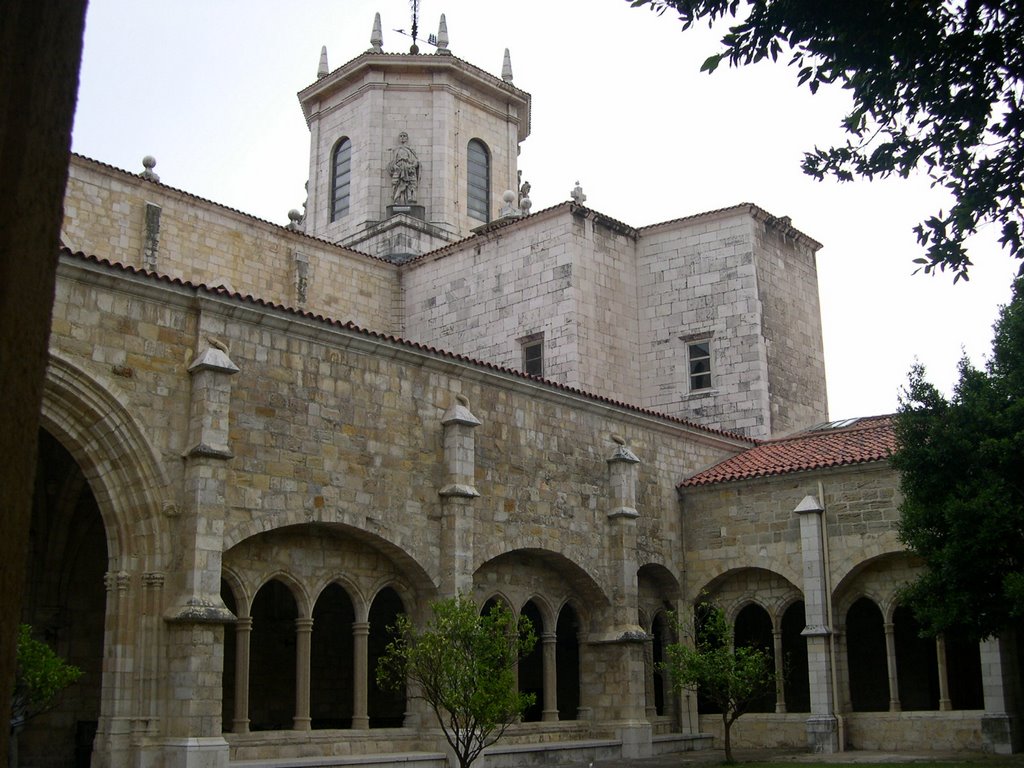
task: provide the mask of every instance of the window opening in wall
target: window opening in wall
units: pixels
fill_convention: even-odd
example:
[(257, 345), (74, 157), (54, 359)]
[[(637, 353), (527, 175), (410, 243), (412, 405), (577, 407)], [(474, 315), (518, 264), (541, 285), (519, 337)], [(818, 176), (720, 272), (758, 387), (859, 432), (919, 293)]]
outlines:
[(543, 334), (531, 336), (521, 340), (522, 346), (522, 355), (523, 359), (522, 368), (523, 372), (529, 375), (539, 377), (543, 377), (544, 373), (544, 353)]
[(488, 149), (484, 143), (476, 138), (468, 143), (468, 166), (467, 173), (468, 185), (467, 196), (469, 216), (484, 222), (489, 222), (490, 160)]
[(689, 388), (690, 392), (710, 389), (712, 386), (712, 371), (711, 362), (710, 339), (687, 342), (689, 372)]
[(331, 222), (335, 221), (347, 213), (349, 209), (351, 170), (351, 141), (347, 138), (341, 138), (335, 146), (332, 156), (331, 214)]

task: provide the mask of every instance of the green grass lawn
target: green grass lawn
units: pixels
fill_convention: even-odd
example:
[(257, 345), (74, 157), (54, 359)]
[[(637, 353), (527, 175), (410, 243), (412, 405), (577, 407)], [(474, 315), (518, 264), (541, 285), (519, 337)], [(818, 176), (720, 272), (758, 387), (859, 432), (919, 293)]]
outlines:
[(979, 766), (986, 768), (1016, 768), (1024, 765), (1024, 754), (1007, 756), (984, 754), (970, 754), (946, 759), (905, 761), (901, 762), (875, 762), (864, 759), (858, 760), (856, 751), (849, 751), (833, 760), (823, 761), (806, 760), (792, 761), (747, 762), (739, 760), (734, 764), (746, 768), (833, 768), (852, 764), (866, 768), (942, 768), (949, 768)]

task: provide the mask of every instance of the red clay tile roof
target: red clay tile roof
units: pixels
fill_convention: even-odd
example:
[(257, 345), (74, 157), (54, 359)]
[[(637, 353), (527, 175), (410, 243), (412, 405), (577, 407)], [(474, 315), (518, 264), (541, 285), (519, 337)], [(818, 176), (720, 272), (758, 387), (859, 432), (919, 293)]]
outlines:
[(819, 426), (789, 437), (764, 442), (693, 476), (680, 483), (679, 488), (692, 487), (753, 478), (785, 474), (793, 472), (886, 460), (895, 449), (896, 443), (891, 414), (843, 421)]

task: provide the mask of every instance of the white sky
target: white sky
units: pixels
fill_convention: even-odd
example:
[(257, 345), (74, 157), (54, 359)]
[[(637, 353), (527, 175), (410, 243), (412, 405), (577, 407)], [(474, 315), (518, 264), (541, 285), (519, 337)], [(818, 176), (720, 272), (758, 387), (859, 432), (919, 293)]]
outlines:
[[(742, 202), (755, 202), (825, 245), (817, 255), (831, 418), (892, 412), (914, 358), (925, 364), (930, 380), (948, 392), (956, 378), (956, 363), (965, 351), (979, 365), (989, 349), (997, 305), (1006, 302), (1016, 266), (999, 248), (994, 227), (973, 241), (971, 282), (952, 285), (952, 275), (912, 276), (920, 250), (910, 228), (943, 205), (944, 198), (923, 179), (844, 184), (813, 181), (799, 170), (802, 151), (842, 140), (838, 125), (848, 101), (841, 90), (813, 95), (795, 85), (795, 71), (777, 63), (699, 74), (700, 63), (716, 49), (716, 36), (703, 29), (681, 33), (676, 18), (631, 7), (623, 0), (421, 0), (420, 39), (437, 30), (438, 15), (445, 12), (453, 54), (500, 77), (503, 49), (510, 48), (515, 85), (532, 94), (532, 133), (523, 144), (519, 163), (536, 211), (565, 200), (578, 178), (587, 196), (587, 206), (637, 227)], [(332, 70), (368, 48), (374, 12), (381, 12), (385, 51), (406, 52), (411, 40), (391, 30), (410, 26), (407, 0), (309, 0), (288, 4), (261, 0), (89, 0), (73, 151), (137, 173), (144, 155), (153, 154), (163, 183), (283, 225), (289, 209), (302, 207), (310, 139), (295, 94), (315, 79), (321, 45), (326, 45)]]

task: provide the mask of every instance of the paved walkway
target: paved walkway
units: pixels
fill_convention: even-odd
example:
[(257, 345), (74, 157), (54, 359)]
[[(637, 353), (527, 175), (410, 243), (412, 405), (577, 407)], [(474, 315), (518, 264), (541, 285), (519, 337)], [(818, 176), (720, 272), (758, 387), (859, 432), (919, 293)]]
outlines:
[[(739, 762), (794, 762), (851, 764), (900, 763), (947, 761), (953, 762), (966, 760), (999, 762), (1004, 764), (1009, 760), (1018, 765), (1024, 766), (1024, 756), (1017, 755), (1012, 758), (985, 753), (973, 752), (894, 752), (853, 750), (832, 754), (817, 754), (789, 749), (733, 749), (733, 757)], [(639, 759), (623, 759), (596, 761), (592, 764), (582, 763), (572, 768), (676, 768), (700, 768), (704, 766), (720, 766), (724, 761), (724, 750), (712, 749), (671, 754)]]

